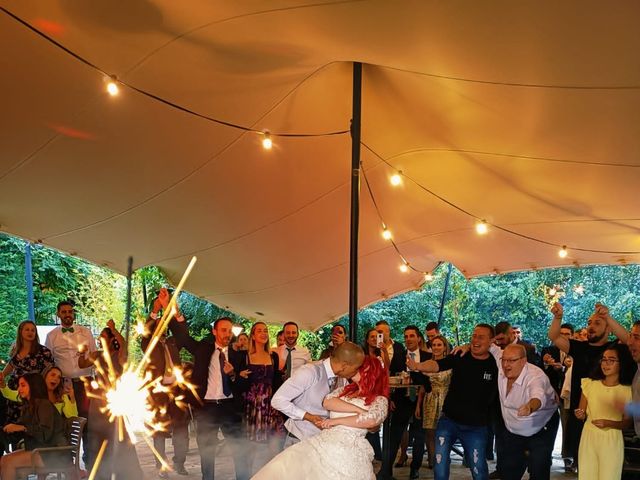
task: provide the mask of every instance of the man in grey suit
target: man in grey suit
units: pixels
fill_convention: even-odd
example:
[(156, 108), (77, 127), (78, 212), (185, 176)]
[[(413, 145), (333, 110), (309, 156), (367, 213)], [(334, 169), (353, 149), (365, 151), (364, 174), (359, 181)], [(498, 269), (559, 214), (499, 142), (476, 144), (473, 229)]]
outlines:
[(288, 431), (285, 448), (299, 441), (317, 434), (320, 430), (320, 424), (329, 414), (322, 404), (324, 398), (335, 386), (338, 377), (348, 379), (355, 375), (364, 360), (364, 353), (361, 347), (351, 342), (344, 342), (335, 349), (330, 357), (320, 362), (305, 365), (296, 370), (293, 374), (277, 391), (272, 398), (271, 406), (289, 417), (285, 424)]

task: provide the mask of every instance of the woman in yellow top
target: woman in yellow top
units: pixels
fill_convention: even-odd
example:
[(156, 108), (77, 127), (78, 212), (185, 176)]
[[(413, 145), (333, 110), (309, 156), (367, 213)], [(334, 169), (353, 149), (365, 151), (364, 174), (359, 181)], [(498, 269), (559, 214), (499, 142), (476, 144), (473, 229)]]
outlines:
[[(64, 384), (62, 380), (62, 372), (58, 367), (50, 366), (43, 372), (43, 376), (47, 389), (48, 397), (51, 402), (64, 417), (69, 418), (78, 416), (78, 411), (71, 384)], [(20, 402), (18, 391), (10, 389), (7, 385), (3, 385), (0, 390), (3, 396), (11, 401)]]
[(631, 383), (633, 379), (632, 359), (626, 345), (616, 344), (604, 351), (600, 360), (600, 366), (591, 377), (582, 380), (582, 394), (579, 406), (574, 412), (577, 418), (585, 421), (579, 445), (578, 460), (579, 469), (578, 476), (579, 480), (606, 480), (621, 478), (624, 454), (623, 429), (631, 426), (631, 419), (623, 415), (615, 406), (620, 403), (626, 403), (632, 399)]

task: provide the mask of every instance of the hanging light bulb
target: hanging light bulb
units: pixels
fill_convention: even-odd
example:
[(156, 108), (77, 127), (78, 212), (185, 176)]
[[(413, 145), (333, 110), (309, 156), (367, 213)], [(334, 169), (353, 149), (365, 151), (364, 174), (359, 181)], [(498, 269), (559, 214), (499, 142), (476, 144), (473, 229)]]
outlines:
[(476, 231), (478, 235), (483, 235), (488, 233), (488, 225), (485, 220), (480, 220), (482, 221), (477, 222), (475, 226)]
[(268, 132), (265, 131), (263, 135), (264, 135), (263, 139), (262, 140), (262, 145), (265, 150), (269, 150), (273, 147), (273, 143)]
[(112, 76), (107, 83), (107, 87), (106, 88), (109, 95), (113, 96), (117, 96), (119, 92), (119, 88), (117, 82), (116, 76)]
[(567, 248), (568, 247), (564, 246), (558, 251), (558, 256), (561, 258), (566, 258), (568, 254)]
[(409, 267), (407, 263), (405, 262), (400, 265), (399, 268), (402, 273), (407, 273), (409, 271)]
[(402, 172), (401, 171), (397, 171), (399, 172), (393, 174), (390, 178), (390, 183), (394, 186), (399, 186), (402, 182), (402, 175), (401, 177)]
[(429, 282), (433, 281), (433, 276), (430, 272), (426, 272), (428, 273), (425, 273), (424, 278), (425, 282)]
[(382, 233), (382, 237), (386, 240), (390, 240), (392, 239), (392, 235), (390, 231), (385, 227), (384, 226)]
[(548, 291), (549, 296), (550, 296), (554, 297), (557, 293), (557, 291), (555, 287), (550, 287)]

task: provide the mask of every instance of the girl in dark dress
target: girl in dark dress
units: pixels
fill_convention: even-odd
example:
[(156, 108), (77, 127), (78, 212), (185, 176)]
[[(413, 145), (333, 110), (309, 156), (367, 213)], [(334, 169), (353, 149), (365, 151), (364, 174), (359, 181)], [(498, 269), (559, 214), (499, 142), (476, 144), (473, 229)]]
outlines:
[(57, 463), (68, 461), (67, 454), (56, 453), (45, 457), (31, 454), (30, 449), (63, 446), (67, 444), (65, 433), (65, 421), (48, 398), (48, 394), (45, 382), (41, 375), (37, 373), (29, 373), (18, 378), (18, 391), (22, 401), (22, 413), (17, 423), (10, 423), (4, 426), (3, 432), (7, 434), (20, 433), (24, 435), (24, 450), (19, 450), (4, 456), (0, 460), (0, 477), (4, 480), (16, 480), (16, 468), (24, 466), (42, 466), (46, 464)]
[[(240, 363), (238, 370), (242, 387), (244, 404), (244, 418), (248, 440), (264, 445), (270, 452), (269, 458), (278, 453), (283, 441), (284, 427), (284, 420), (280, 412), (271, 407), (271, 398), (282, 382), (281, 374), (278, 369), (279, 359), (276, 352), (270, 352), (268, 327), (265, 323), (257, 322), (252, 327), (250, 334), (249, 348), (244, 359)], [(250, 447), (247, 453), (249, 462), (253, 462), (253, 457), (257, 448)], [(256, 465), (254, 469), (258, 469), (263, 465)]]

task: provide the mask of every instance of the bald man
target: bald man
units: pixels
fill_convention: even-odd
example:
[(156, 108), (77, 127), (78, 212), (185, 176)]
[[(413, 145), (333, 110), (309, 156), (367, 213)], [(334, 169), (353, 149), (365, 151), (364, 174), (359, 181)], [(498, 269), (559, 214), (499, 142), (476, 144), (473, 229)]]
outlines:
[(322, 404), (324, 398), (335, 386), (338, 378), (348, 379), (354, 376), (364, 361), (364, 353), (361, 347), (351, 342), (346, 341), (337, 347), (330, 357), (320, 362), (305, 365), (294, 371), (291, 377), (284, 382), (274, 395), (271, 402), (272, 407), (289, 417), (285, 424), (288, 433), (284, 446), (287, 447), (320, 432), (319, 425), (329, 414)]
[(501, 410), (506, 428), (502, 450), (502, 478), (506, 480), (520, 480), (528, 467), (531, 480), (549, 480), (554, 443), (559, 423), (558, 404), (557, 396), (547, 376), (541, 368), (527, 362), (527, 352), (524, 346), (517, 344), (510, 344), (503, 351), (494, 346), (491, 350), (499, 365), (498, 386)]

